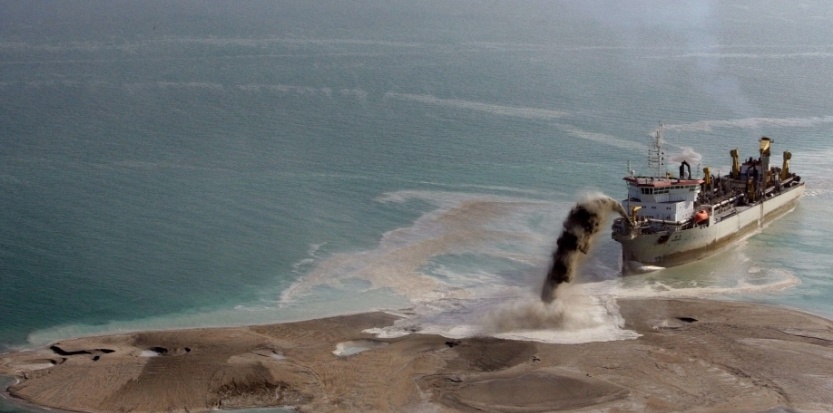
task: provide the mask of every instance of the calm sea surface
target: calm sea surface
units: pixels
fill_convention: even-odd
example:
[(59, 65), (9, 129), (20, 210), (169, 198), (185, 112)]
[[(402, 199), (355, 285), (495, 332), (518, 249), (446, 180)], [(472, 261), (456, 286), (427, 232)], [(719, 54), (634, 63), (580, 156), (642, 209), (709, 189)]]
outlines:
[(67, 337), (143, 329), (262, 323), (376, 309), (437, 305), (453, 312), (537, 294), (563, 217), (580, 194), (598, 191), (621, 199), (627, 167), (645, 172), (648, 138), (662, 121), (669, 155), (694, 152), (702, 166), (728, 173), (731, 148), (753, 157), (759, 136), (773, 137), (777, 163), (783, 150), (793, 152), (792, 166), (808, 184), (800, 206), (765, 231), (708, 260), (652, 274), (619, 279), (619, 246), (603, 234), (578, 278), (616, 296), (700, 296), (773, 303), (833, 317), (833, 177), (833, 10), (826, 1), (645, 3), (549, 1), (529, 2), (397, 1), (271, 2), (0, 2), (0, 350), (31, 347)]

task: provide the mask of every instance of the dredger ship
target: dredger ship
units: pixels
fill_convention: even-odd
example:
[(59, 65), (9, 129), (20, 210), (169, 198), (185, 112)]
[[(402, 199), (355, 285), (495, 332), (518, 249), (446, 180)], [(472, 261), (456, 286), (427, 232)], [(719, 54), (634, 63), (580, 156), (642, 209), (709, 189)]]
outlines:
[(635, 176), (634, 171), (624, 178), (628, 189), (627, 198), (620, 202), (630, 216), (630, 222), (624, 218), (615, 219), (611, 237), (622, 245), (622, 269), (624, 274), (644, 272), (682, 264), (707, 257), (734, 242), (756, 232), (767, 223), (792, 210), (803, 193), (806, 186), (800, 177), (790, 171), (791, 153), (785, 150), (780, 167), (772, 165), (771, 152), (773, 140), (767, 137), (760, 138), (757, 158), (750, 157), (742, 163), (737, 149), (731, 150), (732, 166), (731, 175), (714, 177), (708, 167), (703, 169), (703, 178), (692, 178), (690, 165), (685, 160), (680, 164), (678, 177), (665, 172), (662, 132), (660, 127), (649, 153), (649, 166), (656, 167), (655, 176)]

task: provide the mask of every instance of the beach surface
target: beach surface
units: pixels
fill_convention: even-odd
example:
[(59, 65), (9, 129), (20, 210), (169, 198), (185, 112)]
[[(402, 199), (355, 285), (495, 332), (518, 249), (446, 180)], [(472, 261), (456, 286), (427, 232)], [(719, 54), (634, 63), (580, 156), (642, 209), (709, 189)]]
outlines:
[(653, 299), (649, 300), (618, 300), (625, 327), (640, 334), (637, 339), (577, 344), (554, 344), (483, 337), (455, 339), (420, 333), (382, 340), (364, 330), (389, 326), (399, 318), (397, 314), (378, 312), (263, 326), (147, 332), (65, 340), (42, 348), (0, 355), (0, 373), (18, 379), (6, 390), (11, 398), (50, 408), (88, 412), (176, 412), (275, 406), (291, 406), (302, 412), (342, 411), (523, 412), (567, 411), (640, 412), (833, 412), (833, 321), (788, 309), (745, 303), (687, 299)]

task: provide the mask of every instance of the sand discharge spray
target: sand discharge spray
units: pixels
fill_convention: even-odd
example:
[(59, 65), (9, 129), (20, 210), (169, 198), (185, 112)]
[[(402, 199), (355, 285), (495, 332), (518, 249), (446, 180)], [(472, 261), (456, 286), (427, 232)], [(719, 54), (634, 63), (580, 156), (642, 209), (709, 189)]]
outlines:
[[(558, 248), (552, 253), (553, 261), (542, 290), (539, 285), (532, 287), (537, 291), (521, 293), (507, 301), (502, 295), (483, 300), (473, 297), (446, 297), (442, 300), (422, 300), (411, 315), (405, 316), (391, 326), (364, 331), (385, 339), (415, 333), (438, 334), (451, 338), (460, 338), (487, 335), (506, 339), (555, 343), (580, 343), (631, 339), (638, 337), (637, 333), (624, 329), (624, 320), (621, 316), (615, 298), (609, 294), (607, 285), (571, 283), (581, 259), (593, 247), (593, 238), (600, 232), (612, 211), (626, 217), (626, 212), (617, 201), (599, 193), (583, 195), (569, 212), (563, 223), (563, 229), (557, 242)], [(463, 214), (453, 210), (455, 216), (445, 221), (444, 225), (455, 222), (458, 216), (468, 217), (478, 210), (492, 211), (486, 203), (466, 207)], [(483, 234), (473, 231), (482, 225), (483, 221), (475, 220), (471, 227), (454, 227), (453, 231), (465, 230), (479, 237)], [(435, 250), (430, 247), (420, 264), (429, 260)], [(489, 217), (502, 217), (501, 210), (493, 210), (497, 212)], [(413, 271), (418, 274), (418, 266), (413, 266)]]
[(607, 196), (599, 194), (594, 194), (578, 202), (571, 210), (563, 223), (563, 229), (557, 241), (557, 247), (553, 254), (553, 260), (551, 268), (545, 280), (541, 293), (541, 298), (544, 303), (550, 303), (555, 299), (558, 286), (563, 283), (572, 281), (573, 273), (583, 256), (587, 254), (601, 226), (607, 219), (610, 212), (617, 212), (630, 223), (626, 212), (619, 202)]
[(615, 301), (609, 297), (596, 297), (584, 285), (571, 283), (576, 269), (584, 257), (590, 250), (594, 240), (611, 212), (615, 212), (628, 219), (626, 212), (619, 202), (607, 196), (597, 193), (585, 196), (572, 208), (563, 223), (563, 229), (557, 241), (557, 249), (552, 253), (553, 261), (541, 291), (541, 301), (520, 300), (506, 303), (487, 315), (486, 329), (493, 334), (524, 330), (552, 330), (568, 334), (558, 338), (558, 342), (582, 342), (632, 338), (634, 333), (620, 329), (623, 323)]

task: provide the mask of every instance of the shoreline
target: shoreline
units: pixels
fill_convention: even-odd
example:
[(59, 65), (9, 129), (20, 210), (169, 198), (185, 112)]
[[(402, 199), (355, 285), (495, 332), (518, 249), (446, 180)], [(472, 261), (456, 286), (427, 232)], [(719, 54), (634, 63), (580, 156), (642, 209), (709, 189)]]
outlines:
[(385, 312), (360, 313), (313, 320), (253, 326), (152, 331), (68, 339), (36, 349), (0, 354), (0, 374), (14, 377), (6, 391), (13, 403), (21, 402), (42, 408), (90, 412), (204, 411), (221, 408), (293, 407), (298, 411), (418, 411), (461, 412), (485, 410), (515, 412), (604, 410), (614, 412), (708, 411), (713, 412), (764, 412), (779, 408), (806, 411), (833, 411), (833, 321), (804, 311), (751, 303), (694, 299), (618, 299), (618, 304), (627, 329), (641, 334), (637, 339), (579, 344), (555, 344), (484, 337), (450, 339), (437, 335), (416, 333), (396, 338), (378, 338), (364, 330), (388, 326), (401, 317)]

